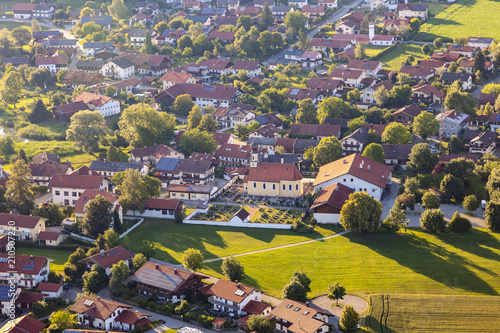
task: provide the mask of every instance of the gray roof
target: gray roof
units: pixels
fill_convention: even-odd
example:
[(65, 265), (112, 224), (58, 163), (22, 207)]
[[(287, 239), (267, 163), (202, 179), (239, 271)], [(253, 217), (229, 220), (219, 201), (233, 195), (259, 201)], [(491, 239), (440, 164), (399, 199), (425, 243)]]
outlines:
[(83, 43), (83, 48), (103, 48), (107, 47), (112, 48), (113, 46), (113, 42), (85, 42), (87, 43)]
[(127, 169), (131, 169), (138, 170), (142, 169), (143, 165), (142, 163), (138, 163), (118, 162), (112, 162), (96, 161), (92, 161), (92, 162), (89, 168), (92, 170), (98, 171), (121, 172), (126, 170)]
[(94, 68), (100, 68), (103, 66), (104, 62), (105, 61), (99, 60), (85, 60), (79, 59), (76, 63), (76, 67), (79, 68), (79, 67)]
[(275, 6), (272, 8), (272, 12), (290, 12), (292, 9), (292, 7), (290, 6)]
[(181, 277), (176, 275), (167, 274), (158, 270), (155, 270), (147, 268), (143, 268), (136, 273), (131, 280), (148, 285), (157, 287), (163, 290), (173, 291), (185, 280)]
[(170, 172), (168, 171), (173, 172), (177, 166), (180, 160), (176, 158), (161, 157), (156, 166), (154, 170), (157, 171)]
[(82, 25), (88, 22), (94, 22), (99, 25), (103, 26), (107, 26), (111, 24), (112, 18), (111, 16), (91, 16), (93, 17), (88, 16), (84, 16), (82, 17), (81, 18), (81, 25)]
[(468, 81), (471, 76), (471, 74), (465, 73), (456, 73), (446, 72), (442, 74), (441, 80), (446, 81), (454, 81), (459, 80), (464, 81)]
[(312, 146), (316, 146), (319, 144), (320, 140), (308, 139), (296, 139), (293, 149), (296, 150), (304, 150)]
[(414, 144), (389, 144), (385, 145), (381, 145), (385, 155), (386, 160), (387, 159), (407, 160), (409, 159), (409, 155), (411, 152), (412, 147), (413, 149)]
[(123, 69), (131, 67), (135, 66), (133, 65), (135, 64), (128, 59), (124, 57), (119, 57), (121, 58), (116, 58), (112, 60), (109, 60), (119, 67)]
[(274, 155), (270, 155), (266, 157), (263, 157), (262, 162), (276, 163), (295, 164), (299, 162), (299, 160), (298, 155), (294, 154), (276, 154)]
[(255, 138), (250, 138), (247, 143), (249, 145), (253, 147), (264, 146), (274, 146), (276, 143), (277, 139), (273, 138), (267, 138), (253, 137)]
[(149, 29), (141, 28), (130, 28), (128, 33), (129, 35), (129, 37), (145, 37), (146, 33), (150, 30)]

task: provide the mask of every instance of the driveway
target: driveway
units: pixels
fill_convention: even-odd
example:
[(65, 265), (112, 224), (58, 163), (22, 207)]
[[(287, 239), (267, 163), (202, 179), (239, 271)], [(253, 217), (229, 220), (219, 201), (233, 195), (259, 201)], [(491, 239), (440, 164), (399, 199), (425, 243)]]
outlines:
[(326, 295), (320, 296), (311, 300), (310, 304), (314, 307), (324, 311), (328, 313), (334, 317), (329, 317), (329, 322), (333, 327), (333, 332), (340, 332), (338, 329), (339, 319), (344, 305), (351, 305), (358, 314), (361, 314), (367, 307), (367, 302), (363, 298), (351, 295), (347, 295), (341, 300), (339, 300), (339, 306), (337, 307), (334, 301), (328, 299)]

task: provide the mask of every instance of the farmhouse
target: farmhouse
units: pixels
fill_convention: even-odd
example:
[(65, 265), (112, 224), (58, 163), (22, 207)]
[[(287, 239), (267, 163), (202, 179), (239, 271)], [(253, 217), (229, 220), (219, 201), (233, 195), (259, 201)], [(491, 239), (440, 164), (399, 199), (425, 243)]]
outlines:
[(310, 208), (314, 216), (318, 223), (340, 223), (340, 212), (345, 202), (347, 201), (350, 194), (356, 192), (351, 188), (340, 183), (336, 183), (326, 187), (321, 190)]
[(213, 304), (214, 309), (236, 314), (241, 316), (246, 314), (243, 309), (251, 301), (256, 301), (261, 302), (262, 291), (234, 282), (221, 279), (211, 286), (207, 293), (209, 296), (208, 302)]

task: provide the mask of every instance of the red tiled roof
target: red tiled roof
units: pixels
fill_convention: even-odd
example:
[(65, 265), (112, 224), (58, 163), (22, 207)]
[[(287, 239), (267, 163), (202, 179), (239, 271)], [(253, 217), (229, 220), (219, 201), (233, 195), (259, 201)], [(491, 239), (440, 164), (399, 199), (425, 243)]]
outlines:
[(289, 89), (285, 95), (285, 99), (286, 98), (297, 100), (312, 99), (314, 99), (321, 93), (317, 90), (311, 89), (299, 88), (291, 87)]
[(91, 318), (106, 319), (118, 308), (124, 308), (129, 309), (133, 307), (127, 305), (104, 299), (100, 299), (92, 297), (82, 296), (75, 304), (71, 306), (69, 310), (76, 313), (83, 314), (88, 314)]
[(55, 174), (50, 181), (48, 186), (51, 187), (67, 188), (90, 189), (99, 189), (104, 180), (104, 176), (100, 175), (86, 175), (76, 174), (74, 172), (69, 175), (63, 174)]
[(66, 104), (59, 105), (53, 107), (58, 109), (60, 113), (65, 114), (78, 112), (79, 111), (88, 109), (88, 108), (87, 104), (82, 101), (77, 101), (79, 102), (74, 102)]
[(41, 293), (29, 292), (22, 291), (16, 301), (17, 304), (34, 304), (38, 302), (43, 301), (44, 296), (45, 295)]
[(161, 80), (164, 81), (172, 82), (185, 83), (193, 76), (192, 74), (184, 73), (180, 72), (168, 71), (162, 76)]
[(343, 78), (348, 79), (359, 79), (363, 74), (363, 70), (351, 69), (336, 68), (331, 72), (330, 77), (334, 78), (343, 79)]
[(124, 261), (132, 259), (134, 257), (134, 253), (133, 253), (121, 246), (118, 246), (111, 249), (102, 252), (81, 260), (83, 262), (92, 262), (97, 264), (103, 267), (103, 268), (107, 268), (112, 266), (120, 261)]
[(141, 148), (130, 150), (129, 153), (133, 155), (135, 157), (140, 157), (153, 156), (159, 158), (166, 156), (167, 156), (176, 150), (163, 144), (159, 144), (157, 145)]
[(313, 209), (323, 205), (328, 204), (338, 209), (342, 209), (343, 206), (348, 199), (350, 194), (355, 192), (355, 190), (351, 188), (340, 183), (336, 183), (326, 187), (321, 190), (314, 202), (309, 209)]
[(61, 234), (60, 232), (41, 231), (37, 237), (37, 240), (44, 240), (53, 241), (57, 241), (57, 240)]
[[(211, 286), (210, 291), (209, 289), (208, 294), (227, 300), (231, 301), (238, 304), (245, 299), (248, 295), (254, 291), (258, 291), (256, 289), (237, 283), (221, 279)], [(242, 293), (235, 294), (239, 289)]]
[(302, 176), (297, 168), (294, 164), (287, 164), (275, 163), (259, 162), (255, 168), (250, 168), (247, 176), (245, 176), (245, 182), (252, 181), (280, 182), (282, 180), (294, 181), (302, 179)]
[(30, 167), (32, 177), (51, 177), (55, 174), (58, 173), (57, 174), (61, 173), (63, 174), (71, 170), (71, 165), (67, 164), (37, 164), (31, 163), (33, 164), (29, 164), (29, 169)]
[(114, 320), (118, 322), (125, 323), (130, 325), (134, 325), (139, 320), (144, 317), (150, 317), (151, 315), (134, 311), (130, 310), (123, 310)]
[(42, 217), (34, 216), (23, 215), (4, 213), (0, 213), (0, 225), (3, 226), (8, 226), (10, 221), (11, 221), (15, 222), (15, 226), (21, 228), (25, 228), (32, 229), (36, 227), (39, 222), (42, 223), (41, 220), (43, 221)]
[(235, 61), (233, 66), (232, 69), (237, 70), (254, 70), (258, 68), (260, 64), (256, 61), (246, 60), (239, 60)]
[(58, 283), (54, 283), (42, 282), (38, 285), (37, 290), (37, 291), (44, 292), (57, 292), (62, 288), (62, 284)]
[(352, 59), (347, 66), (347, 68), (351, 69), (366, 70), (375, 70), (378, 66), (382, 64), (382, 63), (378, 61), (374, 61), (364, 60)]
[(78, 199), (75, 204), (75, 207), (74, 212), (78, 214), (83, 214), (85, 210), (85, 206), (93, 199), (98, 195), (100, 195), (104, 197), (110, 201), (112, 203), (113, 203), (119, 199), (116, 197), (111, 193), (106, 191), (95, 189), (86, 189)]
[(310, 89), (328, 90), (332, 91), (337, 89), (341, 87), (342, 85), (342, 81), (340, 80), (328, 78), (310, 78), (305, 86)]
[(244, 145), (228, 144), (223, 144), (217, 151), (215, 154), (215, 157), (218, 158), (222, 156), (225, 157), (229, 157), (249, 160), (251, 155), (251, 147), (249, 146)]
[(154, 209), (171, 210), (175, 210), (181, 205), (181, 201), (179, 200), (169, 199), (153, 198), (149, 198), (144, 205), (144, 208), (148, 209)]
[(181, 83), (173, 86), (165, 90), (165, 92), (174, 98), (176, 98), (180, 95), (187, 94), (193, 97), (204, 98), (216, 99), (221, 100), (232, 100), (236, 94), (239, 88), (234, 87), (218, 86), (201, 84)]
[(103, 106), (105, 104), (109, 101), (113, 99), (112, 98), (107, 96), (101, 95), (94, 93), (87, 92), (83, 92), (75, 98), (74, 101), (77, 102), (81, 101), (87, 104), (91, 104), (97, 107)]
[(243, 311), (247, 312), (247, 313), (255, 315), (259, 315), (265, 311), (265, 309), (269, 307), (269, 305), (258, 301), (252, 300), (243, 308)]
[[(39, 333), (48, 325), (28, 315), (24, 315), (23, 317), (15, 319), (13, 323), (9, 322), (4, 328), (3, 326), (4, 332), (13, 333)], [(7, 325), (11, 325), (9, 329), (5, 329)]]
[(306, 13), (323, 13), (325, 12), (327, 7), (323, 5), (304, 5), (301, 10), (301, 12)]
[(235, 39), (235, 32), (227, 31), (212, 30), (209, 36), (209, 40), (213, 40), (218, 39), (225, 40), (233, 42)]

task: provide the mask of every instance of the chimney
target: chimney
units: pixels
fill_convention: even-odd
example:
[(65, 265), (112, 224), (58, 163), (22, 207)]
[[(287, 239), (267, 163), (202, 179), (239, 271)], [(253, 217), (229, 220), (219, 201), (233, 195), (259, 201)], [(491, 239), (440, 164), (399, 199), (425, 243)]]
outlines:
[(298, 319), (298, 328), (301, 329), (300, 323), (300, 319)]
[(281, 160), (281, 164), (285, 163), (284, 162), (284, 158), (282, 156)]
[(100, 300), (100, 296), (97, 296), (97, 300)]
[(371, 42), (373, 39), (375, 35), (375, 27), (374, 23), (370, 23), (369, 26), (369, 41)]
[(360, 169), (363, 169), (363, 165), (364, 164), (360, 163)]
[(101, 250), (100, 253), (102, 256), (104, 254), (104, 250)]
[(175, 276), (177, 273), (177, 269), (175, 267), (174, 272)]
[(368, 165), (367, 168), (368, 171), (370, 171), (370, 165)]
[(324, 177), (327, 177), (327, 172), (324, 172)]
[(347, 163), (346, 159), (343, 159), (343, 164), (347, 164)]
[(158, 264), (155, 264), (155, 268), (158, 269), (159, 268)]
[(385, 179), (385, 177), (386, 176), (382, 175), (382, 179)]

